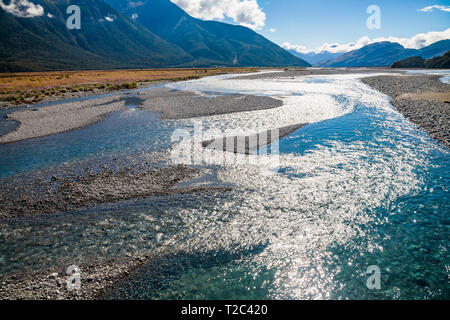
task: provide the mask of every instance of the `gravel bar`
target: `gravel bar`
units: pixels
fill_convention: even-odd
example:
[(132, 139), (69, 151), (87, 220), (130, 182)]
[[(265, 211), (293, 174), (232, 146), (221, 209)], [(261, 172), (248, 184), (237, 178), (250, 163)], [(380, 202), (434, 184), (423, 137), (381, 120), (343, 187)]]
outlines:
[(185, 119), (199, 117), (225, 114), (275, 108), (282, 106), (283, 102), (280, 100), (264, 96), (242, 95), (229, 95), (210, 97), (196, 95), (192, 93), (173, 92), (171, 96), (152, 98), (154, 99), (146, 99), (141, 106), (142, 109), (162, 114), (161, 119)]
[(125, 109), (125, 101), (120, 101), (115, 97), (104, 98), (80, 102), (64, 103), (45, 107), (29, 108), (12, 113), (7, 116), (8, 120), (18, 121), (20, 124), (15, 130), (0, 137), (0, 144), (15, 142), (28, 139), (46, 136), (78, 129), (95, 123), (101, 120), (109, 113)]
[(408, 119), (426, 132), (432, 137), (446, 146), (450, 148), (450, 85), (439, 81), (440, 76), (430, 75), (405, 75), (403, 76), (381, 76), (365, 78), (360, 81), (391, 97), (391, 104)]

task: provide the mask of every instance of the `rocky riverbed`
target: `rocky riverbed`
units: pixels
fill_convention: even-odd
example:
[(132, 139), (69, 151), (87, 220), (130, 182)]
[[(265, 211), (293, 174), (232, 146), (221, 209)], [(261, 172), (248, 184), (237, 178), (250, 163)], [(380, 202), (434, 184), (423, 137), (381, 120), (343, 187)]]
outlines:
[(182, 187), (177, 187), (178, 183), (191, 181), (202, 176), (205, 172), (182, 165), (174, 165), (160, 168), (136, 168), (124, 167), (117, 171), (106, 167), (98, 172), (88, 171), (83, 175), (54, 176), (44, 181), (39, 179), (17, 186), (0, 190), (0, 219), (41, 214), (47, 214), (74, 210), (85, 207), (91, 207), (99, 204), (116, 202), (130, 199), (143, 198), (151, 196), (165, 196), (176, 193), (183, 194), (197, 192), (223, 192), (229, 190), (229, 187), (201, 185), (190, 185)]
[(246, 95), (229, 95), (213, 97), (201, 96), (195, 93), (173, 90), (166, 88), (156, 88), (147, 92), (139, 93), (135, 96), (124, 95), (104, 97), (75, 102), (55, 104), (56, 105), (20, 110), (7, 115), (7, 121), (19, 123), (12, 131), (0, 136), (0, 144), (14, 142), (66, 132), (88, 126), (101, 120), (109, 113), (126, 109), (126, 104), (130, 102), (143, 109), (161, 114), (161, 119), (185, 119), (197, 117), (274, 108), (282, 107), (282, 101), (269, 97), (265, 97)]
[(162, 114), (161, 119), (185, 119), (206, 116), (218, 115), (239, 112), (268, 109), (280, 107), (284, 104), (282, 101), (270, 97), (246, 95), (227, 95), (210, 97), (197, 95), (191, 92), (175, 91), (170, 91), (166, 88), (155, 90), (144, 95), (139, 95), (139, 98), (144, 99), (141, 105), (142, 109)]
[(52, 268), (35, 272), (31, 274), (17, 274), (4, 276), (0, 277), (0, 298), (6, 300), (80, 300), (95, 299), (102, 295), (115, 284), (128, 276), (135, 270), (147, 262), (149, 258), (148, 256), (137, 256), (120, 259), (112, 259), (94, 262), (85, 265), (79, 266), (80, 282), (81, 286), (78, 288), (68, 287), (67, 282), (71, 274), (67, 274), (67, 269), (61, 268)]
[(431, 75), (403, 75), (401, 76), (384, 76), (370, 77), (362, 79), (364, 83), (391, 97), (391, 104), (407, 118), (429, 134), (430, 136), (450, 148), (450, 85), (440, 81), (439, 76)]
[(7, 119), (15, 121), (21, 124), (15, 130), (0, 137), (0, 143), (8, 143), (65, 132), (73, 130), (87, 126), (102, 120), (104, 116), (111, 112), (125, 110), (125, 101), (112, 97), (107, 98), (103, 98), (81, 102), (75, 102), (45, 107), (35, 108), (29, 108), (7, 115)]
[(258, 73), (260, 74), (243, 75), (232, 78), (234, 79), (255, 80), (260, 79), (277, 79), (282, 78), (282, 79), (308, 76), (329, 75), (354, 74), (364, 74), (383, 73), (402, 74), (400, 71), (388, 68), (322, 68), (318, 69), (287, 69), (283, 71), (276, 72)]

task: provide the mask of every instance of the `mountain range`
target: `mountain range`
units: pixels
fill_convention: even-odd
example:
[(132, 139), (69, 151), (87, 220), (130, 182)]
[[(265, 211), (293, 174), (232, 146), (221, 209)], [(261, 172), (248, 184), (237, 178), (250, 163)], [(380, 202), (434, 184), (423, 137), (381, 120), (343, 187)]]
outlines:
[[(29, 18), (18, 17), (0, 9), (0, 71), (39, 71), (63, 69), (91, 69), (153, 67), (161, 67), (185, 63), (193, 59), (180, 48), (162, 39), (142, 26), (130, 20), (101, 0), (70, 1), (66, 0), (36, 0), (44, 9), (45, 15)], [(81, 10), (81, 30), (69, 30), (66, 26), (67, 8), (71, 3), (79, 6)]]
[(426, 60), (441, 55), (450, 49), (450, 40), (443, 40), (434, 43), (419, 50), (413, 49), (408, 49), (397, 43), (387, 42), (377, 42), (349, 52), (343, 52), (335, 53), (324, 51), (317, 53), (315, 52), (301, 53), (294, 50), (287, 50), (298, 57), (303, 59), (314, 66), (319, 67), (374, 67), (391, 66), (394, 62), (414, 56), (419, 56)]
[(232, 25), (214, 21), (206, 21), (194, 18), (189, 15), (169, 0), (142, 0), (138, 2), (126, 0), (105, 0), (112, 6), (167, 41), (181, 48), (196, 60), (186, 65), (193, 66), (209, 66), (214, 65), (237, 66), (263, 66), (272, 67), (295, 66), (310, 66), (307, 62), (296, 57), (252, 30), (242, 26)]
[(304, 60), (314, 66), (317, 66), (327, 61), (337, 58), (342, 55), (345, 53), (334, 53), (326, 51), (324, 51), (317, 53), (315, 52), (301, 53), (294, 50), (288, 50), (290, 53)]
[[(168, 0), (157, 0), (133, 2), (126, 0), (32, 0), (35, 4), (43, 7), (44, 14), (30, 18), (18, 17), (0, 8), (0, 72), (61, 70), (70, 69), (150, 68), (161, 67), (253, 66), (268, 67), (285, 66), (310, 66), (307, 62), (295, 56), (248, 28), (219, 22), (198, 20), (192, 17)], [(70, 30), (66, 27), (67, 11), (68, 5), (78, 5), (81, 10), (81, 30)]]
[(416, 49), (408, 49), (397, 43), (389, 42), (380, 42), (371, 44), (359, 49), (348, 52), (328, 61), (318, 63), (318, 66), (323, 67), (376, 67), (391, 66), (394, 62), (414, 56), (419, 56), (426, 60), (438, 56), (443, 55), (446, 51), (450, 50), (450, 40), (442, 40), (418, 50)]
[[(450, 40), (442, 40), (419, 50), (406, 48), (397, 43), (387, 42), (374, 43), (359, 49), (344, 53), (319, 52), (299, 53), (293, 50), (285, 50), (249, 28), (215, 21), (206, 21), (192, 17), (169, 0), (32, 0), (35, 4), (43, 8), (41, 14), (26, 18), (6, 11), (5, 6), (0, 7), (0, 72), (128, 68), (197, 67), (213, 67), (217, 66), (236, 67), (250, 66), (263, 67), (305, 67), (313, 65), (320, 67), (356, 67), (391, 66), (394, 62), (415, 56), (429, 59), (443, 54), (450, 49)], [(81, 9), (81, 30), (70, 30), (66, 27), (67, 11), (68, 5), (78, 5)]]

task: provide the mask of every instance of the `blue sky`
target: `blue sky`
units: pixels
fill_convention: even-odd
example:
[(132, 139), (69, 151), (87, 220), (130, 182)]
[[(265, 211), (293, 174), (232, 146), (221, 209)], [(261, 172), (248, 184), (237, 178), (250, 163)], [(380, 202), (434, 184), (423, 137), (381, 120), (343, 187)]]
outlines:
[[(344, 43), (353, 42), (364, 36), (372, 38), (393, 36), (397, 37), (408, 38), (420, 33), (424, 33), (432, 31), (442, 31), (450, 27), (450, 13), (436, 9), (430, 12), (421, 12), (417, 10), (432, 5), (450, 6), (450, 1), (392, 0), (333, 0), (286, 0), (266, 1), (258, 1), (266, 15), (266, 28), (260, 33), (277, 43), (288, 42), (305, 46), (309, 48), (317, 48), (325, 42), (333, 42)], [(369, 16), (366, 11), (371, 4), (377, 4), (381, 10), (381, 30), (369, 30), (365, 24)], [(277, 32), (271, 33), (267, 28), (275, 28)]]
[[(386, 37), (410, 38), (418, 34), (434, 31), (444, 31), (450, 28), (450, 0), (445, 1), (439, 0), (171, 0), (191, 14), (200, 18), (217, 20), (249, 26), (269, 39), (279, 44), (288, 43), (292, 45), (304, 46), (308, 49), (315, 49), (327, 42), (343, 44), (353, 43), (363, 37), (375, 38)], [(365, 24), (369, 16), (366, 12), (369, 5), (378, 5), (381, 10), (381, 30), (369, 30)], [(436, 9), (423, 12), (418, 10), (430, 6), (442, 6), (441, 10)]]

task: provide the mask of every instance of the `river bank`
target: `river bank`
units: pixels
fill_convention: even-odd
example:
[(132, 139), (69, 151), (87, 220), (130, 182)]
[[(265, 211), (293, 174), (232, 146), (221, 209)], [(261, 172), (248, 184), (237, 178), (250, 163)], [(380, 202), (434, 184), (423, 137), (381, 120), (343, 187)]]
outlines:
[(103, 70), (81, 71), (42, 72), (20, 73), (0, 73), (0, 108), (10, 108), (35, 104), (52, 102), (65, 99), (70, 99), (130, 90), (146, 88), (172, 82), (199, 79), (203, 77), (222, 74), (255, 72), (255, 68), (224, 68), (190, 69), (157, 69), (135, 70)]
[(0, 277), (0, 297), (4, 300), (92, 300), (98, 298), (110, 289), (117, 283), (129, 276), (132, 272), (143, 265), (149, 260), (149, 256), (139, 256), (117, 259), (110, 259), (79, 266), (80, 278), (81, 285), (79, 289), (70, 290), (66, 282), (72, 274), (67, 274), (67, 270), (60, 268), (52, 268), (28, 274), (12, 275)]
[(50, 135), (69, 131), (81, 128), (95, 123), (102, 120), (104, 116), (112, 112), (125, 109), (125, 101), (112, 97), (103, 98), (81, 102), (77, 102), (61, 104), (46, 107), (34, 108), (30, 108), (12, 113), (7, 115), (7, 121), (16, 121), (20, 125), (14, 130), (4, 135), (0, 136), (0, 144), (16, 142), (28, 139)]
[[(169, 196), (173, 194), (208, 193), (229, 191), (229, 187), (218, 185), (196, 184), (195, 180), (212, 173), (208, 170), (191, 168), (183, 165), (169, 165), (162, 167), (151, 161), (152, 155), (147, 155), (145, 163), (136, 167), (125, 166), (118, 169), (114, 169), (104, 166), (95, 173), (91, 167), (81, 174), (59, 176), (55, 175), (45, 179), (32, 179), (26, 183), (0, 188), (0, 220), (20, 217), (71, 211), (87, 207), (94, 207), (100, 204), (117, 202), (131, 199), (146, 198), (152, 196)], [(179, 186), (180, 182), (187, 185)]]
[[(56, 134), (70, 131), (88, 126), (101, 120), (108, 114), (126, 109), (126, 104), (130, 99), (129, 95), (115, 95), (90, 99), (82, 101), (63, 103), (35, 108), (29, 108), (8, 114), (6, 121), (14, 121), (20, 124), (14, 130), (0, 137), (0, 144), (14, 142)], [(277, 108), (282, 106), (282, 101), (269, 97), (246, 95), (227, 95), (215, 97), (201, 96), (193, 92), (178, 91), (167, 88), (155, 88), (148, 91), (135, 94), (132, 101), (135, 106), (145, 110), (160, 113), (162, 119), (183, 119), (240, 112)]]
[(363, 78), (362, 82), (387, 95), (391, 98), (391, 104), (408, 119), (422, 129), (427, 132), (430, 136), (450, 148), (450, 85), (439, 80), (440, 76), (436, 75), (403, 75), (401, 76), (382, 76)]

